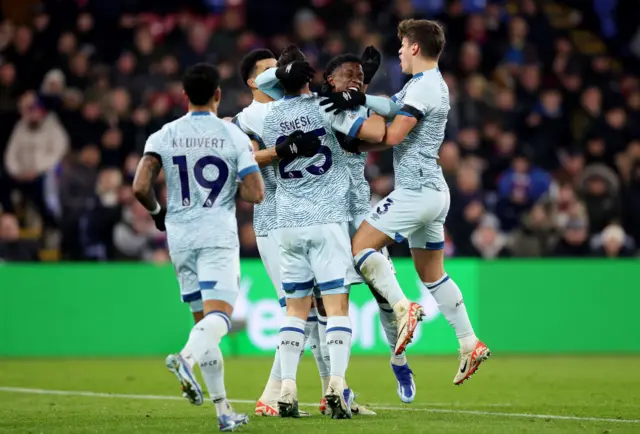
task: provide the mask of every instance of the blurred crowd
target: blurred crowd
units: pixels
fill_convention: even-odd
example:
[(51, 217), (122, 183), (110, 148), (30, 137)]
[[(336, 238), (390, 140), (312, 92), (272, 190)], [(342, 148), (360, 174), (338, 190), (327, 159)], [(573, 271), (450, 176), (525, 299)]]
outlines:
[[(446, 255), (492, 259), (497, 257), (584, 256), (621, 257), (636, 256), (640, 245), (640, 105), (638, 7), (616, 0), (561, 1), (421, 0), (193, 0), (183, 2), (130, 0), (54, 0), (40, 4), (25, 0), (28, 11), (6, 10), (0, 18), (0, 260), (168, 260), (164, 234), (157, 232), (147, 212), (132, 198), (131, 183), (147, 137), (187, 110), (179, 79), (186, 66), (203, 60), (217, 64), (221, 72), (223, 97), (219, 116), (233, 116), (251, 102), (251, 95), (238, 77), (237, 66), (241, 57), (253, 48), (268, 47), (276, 53), (293, 41), (303, 49), (318, 72), (313, 87), (320, 88), (323, 67), (331, 57), (347, 52), (359, 54), (367, 44), (383, 49), (384, 61), (368, 92), (392, 96), (407, 80), (398, 67), (396, 26), (403, 19), (412, 17), (436, 19), (445, 25), (448, 41), (439, 66), (450, 88), (451, 109), (440, 161), (453, 197), (446, 228)], [(374, 202), (394, 189), (391, 153), (369, 155), (366, 173), (371, 182)], [(238, 201), (238, 220), (242, 256), (257, 256), (251, 205)], [(582, 8), (568, 16), (572, 29), (556, 27), (544, 8), (550, 4), (574, 7)], [(586, 52), (576, 40), (574, 29), (593, 34), (603, 45), (599, 52)], [(391, 254), (408, 255), (407, 246), (396, 246)], [(160, 182), (157, 192), (162, 199), (166, 193)]]

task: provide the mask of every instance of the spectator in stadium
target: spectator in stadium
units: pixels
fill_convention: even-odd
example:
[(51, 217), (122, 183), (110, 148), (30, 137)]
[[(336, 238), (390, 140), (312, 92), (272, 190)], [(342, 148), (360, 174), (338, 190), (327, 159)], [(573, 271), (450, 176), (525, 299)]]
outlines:
[(62, 211), (61, 225), (62, 239), (62, 249), (68, 259), (82, 259), (78, 236), (80, 218), (86, 211), (94, 196), (98, 168), (100, 163), (100, 151), (96, 145), (87, 145), (80, 151), (77, 161), (70, 161), (63, 169), (59, 184), (59, 192)]
[(96, 189), (86, 207), (84, 212), (79, 221), (79, 238), (83, 259), (94, 260), (103, 260), (112, 259), (115, 255), (112, 234), (121, 217), (122, 209), (121, 205), (122, 195), (122, 174), (118, 169), (108, 168), (100, 171), (98, 175)]
[[(35, 93), (27, 93), (21, 98), (20, 105), (21, 119), (15, 126), (7, 146), (5, 157), (6, 177), (2, 180), (3, 188), (17, 188), (31, 200), (43, 216), (44, 222), (47, 226), (54, 226), (54, 217), (46, 206), (44, 194), (44, 177), (59, 164), (69, 147), (69, 139), (56, 114), (47, 111)], [(9, 212), (13, 211), (13, 204), (9, 201), (2, 204), (3, 208)]]
[(620, 221), (622, 217), (621, 202), (619, 193), (620, 189), (620, 181), (613, 170), (602, 164), (594, 164), (585, 168), (579, 182), (581, 196), (585, 204), (590, 224), (591, 235), (601, 231), (610, 223), (614, 221)]
[(21, 240), (20, 237), (18, 221), (14, 215), (5, 213), (0, 216), (0, 261), (15, 262), (26, 262), (39, 261), (38, 257), (37, 242), (30, 240)]
[(562, 235), (560, 240), (551, 253), (552, 256), (561, 257), (586, 257), (591, 256), (592, 253), (589, 242), (589, 232), (586, 219), (578, 217), (570, 219), (562, 231)]
[(613, 258), (622, 257), (630, 257), (634, 256), (633, 246), (633, 240), (626, 235), (622, 227), (617, 224), (611, 224), (604, 228), (604, 230), (594, 238), (592, 242), (594, 251), (594, 256)]
[(550, 186), (551, 179), (548, 173), (532, 164), (529, 158), (524, 154), (517, 154), (512, 161), (511, 168), (506, 170), (501, 176), (498, 186), (498, 195), (497, 214), (505, 231), (510, 231), (516, 227), (522, 214), (527, 211), (540, 199), (546, 194)]
[(145, 208), (136, 201), (134, 201), (125, 207), (122, 212), (122, 221), (115, 226), (113, 233), (113, 242), (118, 258), (123, 259), (150, 261), (162, 256), (160, 253), (156, 254), (156, 250), (164, 250), (162, 247), (165, 236), (156, 229), (152, 218)]
[(493, 259), (513, 256), (508, 246), (508, 237), (500, 231), (500, 221), (493, 215), (489, 214), (485, 214), (482, 218), (476, 229), (472, 233), (471, 239), (473, 250), (472, 254), (466, 255), (480, 257), (484, 259)]
[(471, 240), (472, 233), (480, 222), (485, 212), (483, 193), (481, 186), (479, 175), (473, 166), (467, 163), (462, 163), (457, 173), (456, 184), (451, 189), (451, 206), (448, 217), (447, 226), (452, 239), (456, 247), (456, 254), (462, 256), (474, 256), (474, 249)]
[(515, 257), (541, 257), (545, 256), (557, 242), (558, 234), (554, 212), (554, 205), (549, 201), (545, 201), (544, 203), (540, 202), (533, 206), (531, 210), (522, 217), (522, 221), (519, 228), (513, 233), (509, 243), (510, 249)]

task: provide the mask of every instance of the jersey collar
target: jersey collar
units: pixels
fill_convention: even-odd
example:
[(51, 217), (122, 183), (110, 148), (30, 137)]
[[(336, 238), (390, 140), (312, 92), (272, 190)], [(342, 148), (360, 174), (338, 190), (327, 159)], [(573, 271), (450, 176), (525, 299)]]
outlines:
[(191, 112), (190, 114), (193, 116), (206, 116), (211, 115), (211, 112), (207, 111), (199, 111), (195, 112)]

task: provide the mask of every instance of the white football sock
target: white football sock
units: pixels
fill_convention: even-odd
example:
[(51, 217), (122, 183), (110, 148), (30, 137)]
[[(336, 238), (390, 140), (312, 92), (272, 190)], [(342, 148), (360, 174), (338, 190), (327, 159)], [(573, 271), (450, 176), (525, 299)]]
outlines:
[(460, 289), (450, 277), (446, 274), (437, 281), (432, 283), (423, 282), (424, 286), (429, 290), (438, 304), (439, 309), (453, 328), (459, 340), (462, 351), (465, 352), (472, 351), (475, 347), (477, 340), (466, 309)]
[(230, 321), (227, 315), (222, 312), (215, 311), (210, 313), (194, 326), (191, 332), (189, 343), (193, 355), (199, 364), (201, 372), (211, 398), (214, 402), (219, 416), (223, 414), (230, 414), (231, 410), (226, 400), (226, 392), (224, 382), (224, 368), (222, 354), (220, 350), (219, 344), (223, 336), (227, 334), (230, 327)]
[(281, 376), (282, 380), (296, 380), (297, 369), (300, 361), (300, 357), (304, 347), (305, 331), (306, 321), (293, 316), (287, 316), (283, 322), (283, 326), (280, 330), (280, 344)]
[(397, 314), (399, 310), (402, 312), (408, 308), (409, 302), (398, 283), (392, 267), (388, 260), (381, 253), (371, 249), (364, 249), (354, 257), (356, 267), (367, 282), (372, 287), (386, 300)]
[(326, 340), (330, 355), (330, 373), (331, 377), (338, 377), (345, 378), (350, 356), (352, 334), (351, 321), (348, 316), (333, 316), (328, 318), (327, 323)]

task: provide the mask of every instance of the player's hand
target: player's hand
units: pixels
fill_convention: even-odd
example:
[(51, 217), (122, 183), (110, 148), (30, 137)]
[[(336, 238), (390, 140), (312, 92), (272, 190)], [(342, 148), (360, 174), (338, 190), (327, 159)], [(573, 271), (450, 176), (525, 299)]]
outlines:
[(315, 155), (320, 144), (320, 139), (315, 135), (296, 130), (283, 141), (276, 146), (276, 153), (280, 159), (292, 159), (300, 156), (309, 157)]
[(340, 132), (335, 132), (335, 134), (339, 144), (344, 151), (355, 154), (360, 154), (359, 147), (362, 142), (360, 139), (348, 137), (344, 134)]
[(327, 105), (326, 112), (336, 111), (336, 115), (342, 111), (354, 109), (365, 104), (366, 100), (366, 95), (356, 90), (349, 90), (349, 91), (325, 94), (320, 95), (326, 98), (320, 102), (321, 107)]
[(151, 215), (154, 221), (156, 227), (159, 231), (164, 232), (166, 231), (165, 220), (166, 214), (167, 212), (165, 207), (162, 207), (159, 213), (155, 215)]
[(315, 75), (315, 71), (307, 61), (297, 60), (287, 65), (277, 68), (276, 73), (276, 77), (281, 81), (289, 83), (302, 85), (311, 81)]
[(381, 63), (381, 53), (373, 46), (369, 46), (365, 48), (365, 49), (361, 57), (361, 65), (364, 73), (364, 77), (363, 84), (368, 85), (375, 75)]

